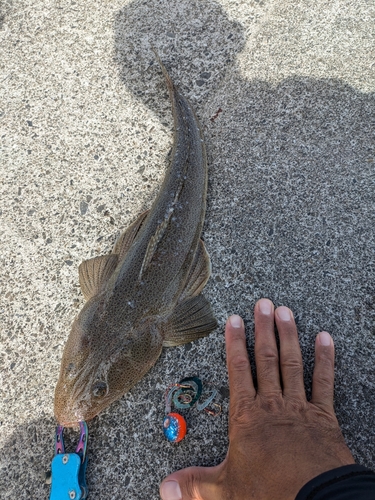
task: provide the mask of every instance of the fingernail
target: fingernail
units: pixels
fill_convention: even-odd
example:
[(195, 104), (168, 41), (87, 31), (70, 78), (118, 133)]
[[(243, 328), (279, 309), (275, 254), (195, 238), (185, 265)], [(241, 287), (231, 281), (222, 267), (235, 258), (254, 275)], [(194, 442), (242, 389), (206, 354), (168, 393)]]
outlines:
[(171, 480), (163, 483), (162, 483), (160, 492), (163, 500), (182, 500), (182, 496), (178, 481), (172, 480)]
[(272, 311), (272, 303), (267, 299), (260, 299), (259, 302), (259, 308), (260, 312), (264, 315), (271, 315)]
[(281, 306), (277, 308), (277, 314), (278, 318), (282, 321), (290, 321), (292, 318), (291, 312), (288, 308), (284, 306)]
[(325, 346), (330, 346), (331, 344), (331, 337), (329, 333), (324, 331), (319, 333), (319, 339), (320, 345)]
[(233, 315), (229, 317), (229, 319), (230, 325), (234, 328), (240, 328), (243, 326), (243, 322), (241, 317), (237, 315)]

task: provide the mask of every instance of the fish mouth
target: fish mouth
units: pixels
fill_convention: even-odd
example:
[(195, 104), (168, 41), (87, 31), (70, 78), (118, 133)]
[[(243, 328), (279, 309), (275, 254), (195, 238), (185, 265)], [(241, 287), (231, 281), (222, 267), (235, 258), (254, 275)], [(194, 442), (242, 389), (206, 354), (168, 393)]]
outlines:
[(64, 407), (66, 408), (60, 408), (59, 412), (57, 408), (55, 411), (55, 419), (57, 420), (58, 424), (64, 427), (75, 427), (79, 426), (79, 421), (85, 421), (90, 420), (94, 416), (89, 415), (85, 412), (79, 411), (75, 408)]
[(80, 407), (67, 405), (67, 406), (59, 411), (55, 411), (55, 417), (59, 425), (61, 425), (64, 427), (79, 427), (79, 422), (92, 420), (100, 411), (101, 408), (91, 408), (84, 405)]
[(79, 428), (79, 421), (69, 422), (59, 421), (59, 425), (63, 426), (65, 428)]
[(56, 419), (59, 425), (60, 425), (67, 428), (78, 427), (80, 422), (92, 420), (96, 415), (96, 414), (92, 415), (88, 415), (75, 416), (70, 415), (64, 418), (64, 416), (63, 416), (59, 418), (56, 414), (55, 417)]

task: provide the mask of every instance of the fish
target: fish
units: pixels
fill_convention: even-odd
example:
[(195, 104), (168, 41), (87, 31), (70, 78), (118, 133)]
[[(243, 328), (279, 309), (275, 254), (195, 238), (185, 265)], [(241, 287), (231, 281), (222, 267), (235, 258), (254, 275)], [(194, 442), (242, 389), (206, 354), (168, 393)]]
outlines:
[(205, 146), (200, 125), (192, 106), (173, 82), (159, 56), (155, 53), (165, 79), (171, 103), (174, 122), (174, 139), (165, 176), (157, 196), (150, 209), (141, 214), (118, 238), (111, 253), (83, 261), (79, 267), (79, 283), (86, 301), (73, 323), (64, 348), (54, 399), (54, 415), (60, 426), (74, 427), (81, 421), (89, 421), (135, 386), (157, 361), (164, 347), (178, 346), (208, 335), (216, 328), (217, 324), (209, 302), (201, 293), (209, 278), (211, 271), (210, 259), (201, 236), (205, 216), (207, 191), (207, 162)]

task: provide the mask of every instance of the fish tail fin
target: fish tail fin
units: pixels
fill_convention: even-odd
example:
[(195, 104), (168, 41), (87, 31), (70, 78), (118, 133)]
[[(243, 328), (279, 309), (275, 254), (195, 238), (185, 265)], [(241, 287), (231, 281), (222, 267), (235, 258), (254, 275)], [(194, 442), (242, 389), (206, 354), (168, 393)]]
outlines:
[(164, 76), (170, 93), (173, 94), (175, 87), (172, 80), (169, 75), (169, 74), (162, 61), (155, 48), (152, 45), (152, 50), (154, 53), (159, 65), (160, 65), (161, 68)]
[(190, 342), (202, 337), (206, 336), (217, 327), (217, 322), (213, 315), (211, 307), (208, 301), (201, 295), (188, 299), (179, 304), (168, 319), (164, 327), (164, 337), (163, 346), (168, 347), (175, 346)]

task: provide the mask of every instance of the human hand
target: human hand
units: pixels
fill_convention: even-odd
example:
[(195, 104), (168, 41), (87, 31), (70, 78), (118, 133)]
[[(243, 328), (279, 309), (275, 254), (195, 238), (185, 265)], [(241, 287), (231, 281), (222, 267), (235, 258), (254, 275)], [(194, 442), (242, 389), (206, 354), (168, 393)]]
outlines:
[[(295, 322), (291, 311), (285, 307), (279, 307), (275, 310), (271, 300), (261, 299), (255, 306), (255, 356), (258, 387), (254, 388), (247, 351), (243, 320), (238, 316), (232, 316), (228, 319), (225, 332), (230, 394), (229, 447), (225, 460), (216, 467), (191, 467), (171, 474), (161, 484), (160, 493), (163, 500), (233, 500), (263, 499), (294, 500), (301, 487), (319, 474), (337, 467), (354, 463), (354, 459), (345, 443), (334, 412), (333, 403), (334, 373), (334, 348), (332, 339), (326, 331), (317, 335), (315, 343), (315, 362), (311, 402), (307, 401), (304, 387), (302, 359)], [(276, 324), (280, 341), (280, 352), (278, 352), (274, 330)]]

